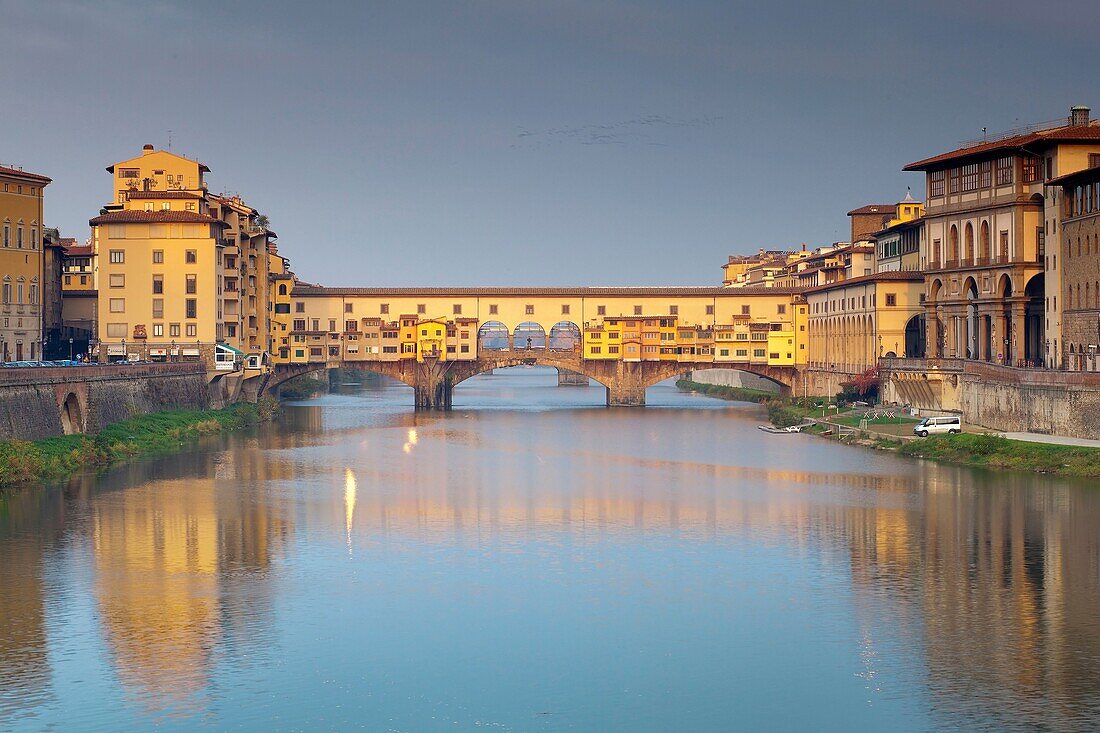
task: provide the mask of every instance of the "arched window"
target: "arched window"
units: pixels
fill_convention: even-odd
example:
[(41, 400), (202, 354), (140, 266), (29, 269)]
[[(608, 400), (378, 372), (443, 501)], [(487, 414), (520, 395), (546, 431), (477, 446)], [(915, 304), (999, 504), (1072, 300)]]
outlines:
[(973, 264), (974, 262), (974, 233), (972, 225), (968, 222), (965, 229), (965, 257), (967, 262)]
[(284, 284), (280, 284), (279, 287), (279, 295), (286, 295), (287, 293), (287, 286)]
[(991, 249), (991, 243), (990, 230), (988, 221), (981, 222), (980, 237), (980, 252), (979, 256), (983, 259), (983, 261), (988, 263), (991, 259), (992, 254)]
[(948, 262), (957, 264), (959, 257), (959, 239), (957, 226), (952, 225), (949, 234), (949, 241)]

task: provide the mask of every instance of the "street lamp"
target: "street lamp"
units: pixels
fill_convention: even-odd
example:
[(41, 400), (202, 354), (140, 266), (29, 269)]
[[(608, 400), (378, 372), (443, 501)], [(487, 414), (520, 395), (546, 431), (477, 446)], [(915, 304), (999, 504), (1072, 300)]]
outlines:
[(73, 348), (74, 340), (71, 336), (68, 340), (70, 348), (70, 361), (73, 361)]

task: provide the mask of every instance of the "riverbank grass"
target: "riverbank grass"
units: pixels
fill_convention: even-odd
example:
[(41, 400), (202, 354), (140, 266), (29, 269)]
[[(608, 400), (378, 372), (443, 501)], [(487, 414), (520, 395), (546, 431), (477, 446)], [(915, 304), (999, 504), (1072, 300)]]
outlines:
[(61, 436), (32, 441), (0, 441), (0, 488), (28, 482), (64, 478), (88, 467), (104, 467), (142, 455), (152, 455), (171, 452), (202, 436), (227, 432), (256, 424), (272, 417), (275, 407), (265, 401), (259, 405), (241, 404), (219, 410), (178, 410), (139, 416), (109, 426), (94, 436), (84, 435)]
[(957, 435), (937, 435), (898, 446), (897, 451), (903, 455), (983, 468), (1028, 471), (1083, 478), (1100, 478), (1100, 449), (1094, 448), (1018, 441), (990, 435), (964, 433)]

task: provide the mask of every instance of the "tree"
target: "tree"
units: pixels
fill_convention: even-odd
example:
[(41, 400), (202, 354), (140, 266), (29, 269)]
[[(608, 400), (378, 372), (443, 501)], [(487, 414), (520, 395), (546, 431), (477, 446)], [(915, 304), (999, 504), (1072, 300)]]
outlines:
[(848, 402), (863, 398), (877, 399), (879, 391), (879, 377), (877, 368), (873, 367), (847, 381), (841, 383), (841, 391), (837, 398)]
[(259, 228), (266, 229), (270, 228), (270, 220), (268, 216), (264, 214), (258, 214), (256, 218), (256, 224)]

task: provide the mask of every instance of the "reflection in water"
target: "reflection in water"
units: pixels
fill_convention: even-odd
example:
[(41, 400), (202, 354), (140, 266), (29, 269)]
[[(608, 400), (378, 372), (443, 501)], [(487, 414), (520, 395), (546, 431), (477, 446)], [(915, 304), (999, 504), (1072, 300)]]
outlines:
[(345, 489), (344, 493), (345, 515), (345, 525), (346, 541), (349, 553), (352, 551), (352, 532), (357, 490), (355, 473), (349, 468), (345, 470)]
[[(771, 436), (755, 430), (756, 409), (653, 389), (647, 411), (593, 409), (602, 393), (553, 387), (553, 375), (533, 370), (472, 380), (456, 389), (455, 403), (475, 406), (446, 415), (413, 414), (404, 389), (367, 379), (362, 390), (289, 408), (281, 424), (254, 434), (214, 440), (191, 453), (123, 467), (100, 478), (81, 477), (63, 489), (19, 492), (0, 498), (0, 718), (28, 728), (143, 729), (349, 728), (416, 730), (620, 730), (833, 729), (1084, 730), (1100, 716), (1100, 536), (1100, 497), (1088, 488), (1033, 475), (991, 474), (894, 458), (800, 436)], [(526, 395), (532, 409), (506, 407)]]

